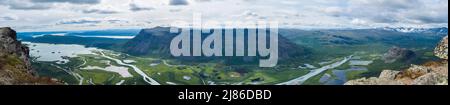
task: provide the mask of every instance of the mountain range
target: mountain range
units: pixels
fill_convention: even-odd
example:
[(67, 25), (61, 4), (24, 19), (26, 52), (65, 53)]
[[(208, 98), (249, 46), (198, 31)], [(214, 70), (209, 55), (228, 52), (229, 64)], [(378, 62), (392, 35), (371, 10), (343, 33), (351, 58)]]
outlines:
[(391, 27), (386, 27), (382, 28), (382, 29), (390, 31), (393, 31), (407, 33), (426, 33), (443, 34), (447, 34), (448, 32), (448, 28), (444, 27), (440, 28), (420, 28), (404, 27), (393, 28)]
[[(157, 27), (150, 29), (144, 29), (137, 35), (132, 39), (125, 43), (123, 47), (124, 52), (135, 55), (146, 55), (163, 57), (168, 58), (173, 58), (170, 52), (170, 45), (171, 41), (176, 35), (169, 32), (170, 27)], [(306, 47), (300, 46), (296, 44), (284, 37), (285, 36), (279, 35), (279, 56), (280, 60), (299, 59), (306, 58), (310, 53)], [(194, 61), (204, 61), (215, 60), (215, 57), (181, 57), (181, 60)], [(248, 62), (249, 59), (254, 59), (250, 61), (254, 61), (255, 58), (249, 57), (229, 57), (226, 59), (231, 59), (235, 62), (243, 61), (244, 62)], [(202, 40), (210, 35), (202, 34)], [(248, 34), (247, 32), (244, 37), (247, 38)], [(246, 45), (249, 42), (245, 41)], [(226, 31), (225, 29), (221, 31)], [(247, 53), (247, 51), (244, 52)], [(232, 29), (235, 30), (237, 29)], [(226, 41), (221, 41), (224, 42)]]

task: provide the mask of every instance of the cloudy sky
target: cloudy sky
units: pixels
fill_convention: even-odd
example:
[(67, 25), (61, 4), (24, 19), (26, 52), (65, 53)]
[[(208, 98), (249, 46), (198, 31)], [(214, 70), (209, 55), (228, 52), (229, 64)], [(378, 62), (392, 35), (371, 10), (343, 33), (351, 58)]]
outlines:
[(192, 21), (192, 17), (193, 13), (201, 13), (204, 21), (208, 20), (223, 21), (251, 21), (262, 20), (279, 21), (280, 27), (297, 28), (362, 28), (385, 27), (448, 27), (448, 0), (313, 0), (206, 0), (0, 0), (0, 27), (12, 27), (20, 31), (74, 30), (84, 30), (118, 28), (145, 28), (159, 26), (166, 26), (176, 20)]

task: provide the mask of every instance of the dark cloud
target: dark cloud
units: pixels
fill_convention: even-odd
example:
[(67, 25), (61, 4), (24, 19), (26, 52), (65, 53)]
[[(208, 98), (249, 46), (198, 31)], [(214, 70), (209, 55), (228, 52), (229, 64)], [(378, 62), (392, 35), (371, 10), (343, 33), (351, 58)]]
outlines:
[(74, 19), (62, 20), (56, 23), (56, 25), (95, 25), (103, 23), (113, 24), (122, 23), (129, 23), (129, 21), (121, 19), (115, 18), (78, 18)]
[(13, 4), (9, 5), (10, 10), (11, 9), (20, 10), (42, 10), (49, 9), (52, 7), (48, 5), (24, 5), (16, 4)]
[(36, 3), (26, 2), (28, 1), (12, 0), (0, 0), (0, 5), (4, 5), (8, 7), (9, 9), (22, 10), (39, 10), (50, 9), (51, 7), (51, 5), (47, 4)]
[(170, 0), (170, 3), (168, 4), (173, 5), (188, 5), (189, 4), (187, 0)]
[(129, 23), (129, 21), (117, 19), (110, 19), (108, 20), (104, 20), (105, 22), (110, 23)]
[(17, 20), (17, 17), (7, 16), (0, 16), (0, 21), (10, 21)]
[(120, 13), (118, 11), (108, 10), (94, 9), (85, 9), (87, 10), (83, 10), (82, 12), (87, 14), (91, 13), (102, 14), (113, 14)]
[(8, 6), (9, 9), (22, 10), (43, 10), (52, 8), (53, 4), (56, 3), (61, 3), (80, 4), (98, 4), (102, 1), (100, 0), (0, 0), (0, 5), (3, 5)]
[(65, 3), (80, 4), (98, 4), (102, 1), (100, 0), (31, 0), (31, 2), (42, 3)]
[(211, 2), (211, 0), (195, 0), (195, 2)]
[(61, 25), (65, 25), (69, 24), (67, 25), (76, 24), (97, 24), (102, 22), (101, 20), (89, 19), (75, 19), (73, 20), (67, 20), (61, 21), (56, 24)]
[(421, 23), (448, 23), (448, 17), (440, 16), (442, 17), (427, 16), (419, 16), (415, 17), (412, 17), (413, 19), (419, 21)]
[(128, 9), (135, 12), (140, 11), (152, 10), (155, 8), (149, 7), (141, 7), (134, 3), (131, 3), (130, 5), (130, 9)]

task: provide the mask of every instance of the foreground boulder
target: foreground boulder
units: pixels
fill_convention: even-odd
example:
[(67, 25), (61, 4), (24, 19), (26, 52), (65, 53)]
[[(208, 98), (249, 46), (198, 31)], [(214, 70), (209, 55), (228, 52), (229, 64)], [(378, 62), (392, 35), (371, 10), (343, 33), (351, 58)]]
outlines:
[(444, 64), (430, 66), (416, 65), (412, 65), (412, 67), (404, 71), (399, 71), (385, 70), (381, 73), (379, 77), (363, 78), (349, 81), (344, 85), (448, 85), (448, 72), (447, 74), (443, 74), (442, 72), (438, 72), (445, 70), (447, 73), (449, 69), (445, 68), (448, 67), (448, 63)]

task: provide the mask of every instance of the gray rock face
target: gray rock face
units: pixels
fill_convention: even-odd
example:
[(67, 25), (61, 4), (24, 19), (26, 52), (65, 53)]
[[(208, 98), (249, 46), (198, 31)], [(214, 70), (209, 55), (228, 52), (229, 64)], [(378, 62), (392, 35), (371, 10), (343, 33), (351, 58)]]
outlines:
[[(398, 71), (386, 70), (381, 73), (379, 77), (363, 78), (349, 81), (344, 85), (448, 85), (448, 76), (440, 73), (434, 72), (435, 67), (429, 67), (425, 66), (413, 65), (412, 67), (404, 71)], [(447, 66), (448, 68), (448, 63), (441, 66)]]
[(436, 73), (429, 73), (424, 75), (420, 77), (419, 77), (413, 81), (412, 85), (448, 85), (448, 76), (443, 75)]
[(401, 71), (385, 70), (384, 70), (377, 79), (377, 77), (365, 78), (358, 79), (349, 81), (346, 83), (344, 84), (347, 85), (403, 85), (405, 84), (399, 81), (396, 81), (395, 79), (400, 72)]
[(385, 70), (380, 74), (380, 77), (379, 78), (390, 80), (394, 80), (396, 77), (396, 75), (400, 73), (399, 71)]
[(13, 30), (9, 28), (0, 28), (0, 85), (24, 85), (41, 84), (37, 82), (41, 80), (39, 78), (35, 77), (34, 72), (32, 69), (31, 64), (29, 60), (29, 48), (21, 44), (21, 42), (16, 39), (16, 32)]
[[(0, 28), (0, 56), (9, 55), (14, 55), (18, 57), (22, 60), (24, 61), (26, 69), (30, 69), (31, 71), (31, 64), (29, 58), (29, 48), (26, 46), (21, 44), (21, 42), (17, 40), (16, 32), (10, 28), (8, 27), (4, 27), (6, 28)], [(32, 73), (32, 71), (29, 72)]]
[(424, 66), (416, 65), (410, 65), (412, 66), (405, 71), (401, 73), (403, 74), (401, 75), (407, 76), (413, 79), (417, 78), (421, 76), (431, 72), (432, 70), (432, 68)]
[(403, 83), (398, 81), (394, 81), (389, 79), (385, 79), (373, 77), (369, 78), (363, 78), (349, 81), (343, 85), (406, 85)]

